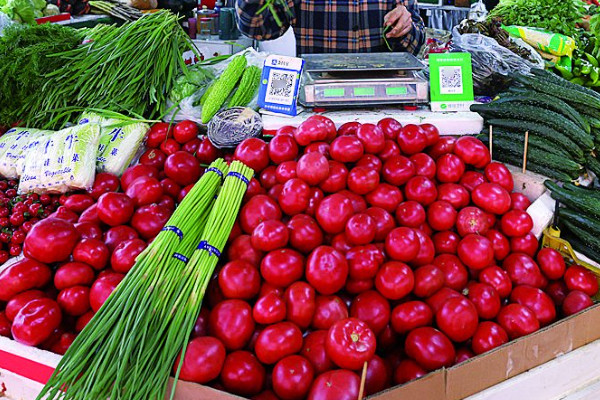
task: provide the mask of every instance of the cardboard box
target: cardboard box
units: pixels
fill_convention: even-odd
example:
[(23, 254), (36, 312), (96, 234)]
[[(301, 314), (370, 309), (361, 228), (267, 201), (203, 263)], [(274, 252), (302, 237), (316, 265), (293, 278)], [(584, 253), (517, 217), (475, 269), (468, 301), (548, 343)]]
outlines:
[[(492, 351), (478, 356), (452, 368), (435, 371), (413, 382), (392, 388), (370, 397), (375, 400), (415, 399), (422, 400), (458, 400), (477, 393), (592, 342), (600, 338), (600, 304), (575, 315), (557, 322), (539, 331), (511, 342)], [(32, 393), (38, 393), (49, 374), (58, 362), (59, 356), (45, 351), (24, 346), (5, 338), (0, 338), (0, 391), (10, 399), (26, 400), (33, 399)], [(179, 381), (175, 399), (182, 400), (212, 399), (217, 400), (239, 400), (239, 397), (197, 384)]]

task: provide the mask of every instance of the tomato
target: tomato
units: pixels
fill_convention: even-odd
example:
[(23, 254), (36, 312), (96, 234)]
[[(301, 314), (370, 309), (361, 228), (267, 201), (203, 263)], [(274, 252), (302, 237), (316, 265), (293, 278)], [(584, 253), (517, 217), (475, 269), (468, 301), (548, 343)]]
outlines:
[(495, 183), (482, 183), (473, 190), (471, 195), (473, 203), (483, 209), (484, 211), (496, 214), (501, 215), (510, 210), (511, 204), (511, 198), (509, 192), (507, 191), (500, 185)]
[(315, 289), (305, 282), (295, 282), (286, 289), (284, 296), (286, 303), (287, 316), (286, 319), (300, 327), (301, 329), (305, 329), (309, 326), (313, 319), (316, 308)]
[(343, 124), (338, 128), (337, 133), (338, 136), (342, 136), (346, 135), (355, 136), (357, 131), (361, 124), (360, 123), (355, 121), (350, 121), (352, 122), (347, 122)]
[(295, 131), (296, 131), (296, 127), (291, 126), (287, 125), (289, 126), (285, 126), (281, 127), (276, 131), (275, 136), (283, 135), (292, 136), (293, 136)]
[(365, 167), (355, 167), (349, 172), (347, 180), (348, 188), (353, 192), (360, 195), (364, 195), (376, 189), (379, 183), (379, 174), (375, 170)]
[(326, 140), (329, 137), (335, 137), (336, 133), (335, 126), (329, 118), (319, 115), (313, 115), (300, 124), (293, 134), (295, 139), (300, 146), (306, 146), (313, 142), (322, 141)]
[(513, 178), (511, 173), (505, 165), (501, 163), (497, 162), (490, 162), (485, 168), (484, 172), (486, 179), (490, 182), (498, 184), (510, 193), (514, 188), (514, 183)]
[(374, 279), (370, 278), (371, 279), (355, 279), (349, 278), (346, 283), (345, 289), (349, 294), (356, 295), (372, 289), (373, 289), (374, 285)]
[(317, 208), (321, 202), (324, 198), (324, 196), (323, 191), (317, 188), (313, 187), (311, 188), (310, 189), (310, 197), (307, 209), (305, 210), (305, 214), (310, 215), (308, 216), (314, 217), (316, 213)]
[(259, 335), (255, 345), (255, 352), (258, 359), (265, 364), (273, 364), (285, 357), (296, 353), (300, 351), (302, 347), (302, 334), (298, 326), (290, 322), (280, 322), (266, 327)]
[(473, 234), (486, 235), (490, 227), (487, 216), (480, 208), (474, 207), (467, 207), (460, 210), (457, 216), (456, 227), (458, 234), (463, 237), (469, 234)]
[(195, 156), (202, 141), (202, 140), (196, 137), (189, 141), (184, 144), (181, 148), (181, 150), (189, 153)]
[(491, 157), (488, 148), (477, 138), (470, 136), (462, 136), (456, 140), (453, 151), (457, 155), (467, 164), (475, 167), (476, 168), (483, 168), (489, 164), (491, 160)]
[(531, 205), (531, 201), (524, 195), (520, 193), (514, 192), (511, 195), (512, 205), (512, 209), (524, 211), (526, 211), (529, 206)]
[(167, 155), (159, 149), (152, 148), (145, 151), (140, 158), (139, 163), (142, 165), (148, 166), (154, 168), (158, 170), (162, 170), (167, 157)]
[(276, 174), (276, 167), (274, 166), (268, 166), (267, 168), (263, 169), (263, 170), (260, 175), (260, 181), (262, 186), (266, 189), (270, 189), (278, 183), (277, 181)]
[(125, 241), (139, 238), (138, 233), (132, 228), (128, 226), (124, 225), (120, 225), (112, 228), (107, 231), (104, 235), (104, 242), (107, 246), (112, 253), (120, 243)]
[(96, 175), (94, 183), (89, 193), (95, 201), (104, 193), (118, 191), (120, 183), (119, 178), (112, 174), (104, 172), (101, 172)]
[(348, 171), (345, 165), (336, 161), (329, 161), (329, 172), (328, 177), (324, 181), (320, 183), (319, 187), (326, 193), (335, 193), (341, 191), (345, 189), (348, 175)]
[(102, 241), (95, 239), (83, 239), (74, 247), (72, 255), (74, 261), (87, 264), (98, 270), (102, 270), (108, 262), (110, 255), (109, 249)]
[(345, 234), (350, 244), (355, 245), (361, 245), (369, 243), (374, 240), (376, 232), (376, 224), (373, 218), (372, 218), (367, 214), (355, 214), (347, 221), (345, 229)]
[(383, 209), (390, 213), (394, 212), (400, 203), (403, 199), (402, 193), (400, 189), (390, 184), (382, 183), (374, 190), (366, 195), (365, 197), (367, 201), (370, 205), (374, 207), (378, 207)]
[(46, 298), (31, 300), (23, 307), (19, 311), (15, 317), (11, 329), (12, 336), (18, 342), (30, 346), (37, 346), (46, 340), (60, 324), (62, 317), (59, 305), (53, 300)]
[[(205, 336), (203, 337), (197, 337), (191, 340), (188, 344), (179, 376), (182, 380), (205, 384), (217, 378), (222, 370), (226, 355), (225, 348), (219, 340), (213, 337)], [(181, 359), (181, 352), (175, 361), (173, 368), (174, 374), (178, 370)]]
[(381, 208), (377, 207), (371, 207), (364, 212), (374, 219), (376, 224), (376, 228), (375, 241), (381, 241), (385, 239), (389, 233), (394, 229), (395, 225), (393, 217), (385, 210)]
[(402, 129), (402, 124), (393, 118), (383, 118), (376, 124), (381, 130), (384, 134), (385, 139), (396, 140), (399, 134)]
[(546, 293), (539, 289), (527, 286), (516, 286), (513, 290), (510, 297), (511, 302), (517, 303), (527, 307), (533, 312), (542, 327), (551, 324), (556, 318), (556, 312), (554, 302)]
[(544, 290), (551, 298), (557, 307), (561, 307), (566, 297), (569, 292), (567, 287), (565, 283), (561, 280), (557, 280), (549, 283), (548, 285)]
[(379, 173), (381, 172), (383, 166), (382, 164), (382, 160), (376, 156), (371, 154), (365, 154), (356, 162), (355, 166), (360, 166), (367, 167), (376, 171)]
[(475, 270), (480, 270), (490, 265), (494, 260), (494, 250), (491, 241), (484, 236), (473, 234), (468, 234), (460, 242), (457, 249), (457, 253), (461, 261), (468, 267)]
[(60, 335), (60, 336), (57, 342), (50, 347), (50, 351), (63, 356), (74, 341), (77, 335), (70, 333), (64, 333)]
[(370, 123), (366, 123), (359, 126), (356, 133), (356, 137), (360, 140), (364, 147), (366, 153), (374, 154), (378, 154), (384, 149), (385, 137), (383, 131), (379, 126)]
[(378, 248), (374, 245), (370, 244), (371, 245), (359, 246), (349, 249), (346, 253), (346, 258), (349, 268), (349, 275), (351, 279), (360, 280), (374, 278), (384, 260), (384, 256)]
[(246, 300), (254, 298), (258, 293), (260, 289), (260, 276), (258, 271), (253, 265), (246, 261), (240, 260), (236, 260), (228, 263), (224, 266), (219, 273), (218, 278), (219, 286), (225, 298), (232, 299), (241, 299)]
[(252, 309), (245, 301), (234, 299), (222, 301), (212, 309), (209, 319), (209, 333), (222, 341), (228, 351), (238, 350), (242, 348), (249, 342), (255, 327), (254, 321), (252, 318)]
[(564, 275), (564, 280), (568, 289), (571, 291), (576, 290), (580, 291), (591, 297), (597, 294), (599, 289), (598, 280), (593, 272), (579, 265), (571, 265), (566, 271)]
[(436, 313), (436, 322), (441, 331), (447, 335), (451, 339), (456, 342), (463, 342), (471, 338), (477, 329), (478, 321), (478, 313), (476, 307), (471, 301), (464, 297), (455, 297), (447, 300)]
[(79, 239), (79, 233), (71, 223), (61, 219), (47, 218), (35, 224), (28, 234), (24, 243), (23, 252), (25, 256), (44, 263), (51, 263), (63, 261), (69, 257), (76, 244)]
[(183, 200), (191, 190), (193, 188), (194, 184), (190, 184), (182, 188), (178, 195), (176, 200), (177, 200), (178, 203), (181, 203)]
[(299, 160), (298, 159), (296, 172), (298, 177), (310, 185), (317, 185), (326, 180), (329, 175), (329, 164), (325, 156), (317, 152), (305, 153)]
[[(428, 264), (417, 268), (414, 272), (414, 286), (413, 293), (419, 297), (428, 297), (432, 295), (444, 286), (445, 282), (445, 275), (442, 269), (433, 264)], [(449, 281), (451, 281), (451, 275), (449, 275)], [(466, 270), (463, 271), (466, 275)], [(465, 286), (461, 283), (463, 287)]]
[(273, 292), (271, 292), (259, 298), (255, 304), (253, 310), (253, 317), (256, 322), (260, 324), (272, 324), (284, 320), (286, 316), (286, 308), (284, 300), (280, 296)]
[(160, 144), (159, 149), (164, 152), (167, 156), (171, 155), (181, 150), (181, 146), (178, 142), (171, 138), (169, 138)]
[(330, 234), (335, 234), (343, 231), (348, 220), (354, 213), (352, 204), (348, 198), (341, 194), (338, 193), (331, 195), (324, 198), (319, 205), (316, 212), (316, 217), (319, 224), (324, 231)]
[(8, 301), (16, 295), (31, 289), (44, 287), (51, 280), (51, 271), (49, 267), (43, 264), (28, 258), (23, 258), (0, 271), (0, 301)]
[(200, 337), (208, 335), (208, 320), (210, 315), (210, 311), (206, 308), (202, 307), (199, 314), (192, 331), (191, 337), (193, 338)]
[(124, 277), (124, 275), (119, 273), (109, 273), (103, 276), (99, 276), (92, 286), (89, 295), (90, 306), (94, 312), (97, 312), (104, 303), (122, 280)]
[(531, 232), (521, 237), (511, 237), (510, 242), (511, 252), (516, 253), (524, 253), (532, 257), (536, 254), (539, 244), (537, 238)]
[(259, 393), (263, 388), (266, 378), (265, 370), (261, 363), (256, 358), (253, 354), (247, 351), (234, 351), (226, 356), (221, 373), (221, 381), (225, 389), (229, 392), (243, 396), (251, 396)]
[(593, 305), (592, 299), (585, 293), (578, 290), (572, 290), (566, 297), (562, 305), (562, 311), (565, 316), (569, 316), (577, 313)]
[(501, 229), (503, 233), (507, 236), (512, 237), (517, 237), (524, 236), (532, 230), (533, 226), (533, 221), (531, 217), (527, 212), (519, 210), (511, 210), (502, 216), (500, 223)]
[(432, 238), (436, 254), (456, 254), (458, 244), (460, 241), (460, 237), (455, 233), (451, 231), (442, 231), (434, 234)]
[(552, 280), (561, 279), (565, 273), (566, 267), (564, 259), (560, 253), (556, 250), (551, 248), (542, 248), (538, 253), (536, 259), (540, 268), (542, 272), (547, 278)]
[(90, 298), (89, 300), (90, 288), (83, 286), (75, 286), (62, 290), (57, 297), (57, 301), (60, 307), (66, 314), (74, 316), (80, 316), (86, 313), (90, 308)]
[(307, 398), (309, 400), (353, 400), (359, 397), (360, 378), (354, 372), (344, 369), (328, 371), (318, 376), (313, 383)]
[(196, 151), (196, 157), (200, 163), (205, 164), (209, 164), (216, 160), (220, 155), (220, 151), (209, 141), (208, 137), (204, 137), (200, 142)]
[(151, 148), (156, 148), (169, 137), (173, 134), (168, 123), (160, 122), (154, 124), (150, 129), (147, 135), (146, 145)]
[(76, 213), (80, 213), (90, 207), (94, 204), (94, 199), (90, 196), (83, 194), (72, 194), (67, 197), (63, 205), (68, 209)]
[(418, 153), (423, 151), (428, 144), (428, 140), (427, 136), (421, 127), (417, 125), (409, 124), (403, 127), (399, 133), (397, 139), (399, 145), (403, 153), (410, 155)]
[(279, 249), (268, 253), (262, 260), (260, 268), (261, 274), (265, 281), (275, 286), (286, 287), (297, 281), (303, 276), (304, 270), (304, 260), (301, 254), (291, 249)]
[(434, 160), (428, 155), (424, 153), (418, 153), (411, 156), (410, 160), (415, 167), (415, 174), (417, 175), (424, 176), (430, 179), (435, 178), (436, 174), (436, 164)]
[(449, 298), (457, 298), (464, 297), (459, 292), (447, 287), (443, 287), (431, 296), (425, 299), (425, 301), (430, 307), (435, 314)]
[(441, 136), (439, 140), (428, 149), (428, 153), (435, 161), (440, 157), (445, 154), (452, 153), (456, 142), (456, 136)]
[(475, 355), (469, 348), (465, 347), (460, 348), (456, 350), (456, 355), (455, 364), (459, 364), (468, 360), (469, 359), (474, 357)]
[(289, 243), (291, 247), (303, 253), (308, 253), (310, 252), (323, 243), (323, 234), (316, 221), (310, 216), (304, 214), (294, 215), (287, 225), (289, 232)]
[(464, 186), (467, 190), (471, 192), (475, 189), (481, 184), (486, 183), (486, 179), (484, 175), (478, 172), (474, 171), (466, 171), (461, 178), (459, 182), (462, 186)]
[(361, 293), (353, 299), (350, 309), (350, 316), (366, 323), (376, 336), (377, 335), (382, 332), (390, 321), (390, 311), (391, 313), (389, 302), (381, 295), (376, 291), (370, 290)]
[(105, 193), (98, 199), (97, 208), (98, 216), (102, 222), (110, 226), (122, 225), (129, 222), (134, 212), (134, 201), (124, 193)]
[(418, 202), (425, 206), (428, 206), (436, 200), (438, 193), (435, 184), (429, 179), (425, 177), (421, 176), (415, 176), (408, 181), (405, 186), (405, 195), (408, 200), (413, 200)]
[(276, 177), (278, 183), (283, 184), (289, 180), (297, 177), (296, 171), (297, 167), (297, 161), (285, 161), (277, 166), (275, 173)]
[(374, 355), (367, 365), (365, 384), (365, 392), (368, 396), (379, 392), (391, 386), (391, 372), (390, 368), (384, 360), (377, 355)]
[[(139, 178), (143, 176), (147, 176), (155, 178), (158, 178), (158, 171), (156, 168), (144, 165), (137, 165), (127, 169), (123, 174), (121, 178), (121, 186), (124, 191), (126, 191), (130, 184)], [(118, 188), (118, 184), (114, 190), (114, 183), (112, 183), (112, 178), (108, 178), (107, 181), (111, 185), (107, 184), (107, 188), (110, 187), (110, 190), (106, 190), (106, 192), (115, 192)], [(94, 190), (93, 189), (92, 194), (93, 195)], [(98, 198), (101, 196), (99, 194)]]
[(437, 186), (438, 194), (437, 200), (446, 201), (452, 205), (455, 209), (459, 210), (467, 206), (470, 202), (470, 195), (468, 191), (461, 185), (453, 183), (447, 183)]
[(430, 237), (431, 233), (424, 230), (422, 228), (414, 230), (419, 240), (419, 251), (416, 257), (413, 259), (411, 264), (414, 266), (419, 266), (429, 264), (434, 260), (435, 254), (435, 250), (433, 242)]
[(326, 295), (332, 294), (340, 290), (345, 284), (348, 274), (348, 263), (343, 255), (331, 247), (327, 246), (320, 246), (311, 252), (307, 260), (305, 273), (307, 281), (321, 294)]
[(419, 203), (415, 201), (406, 201), (401, 203), (400, 203), (396, 210), (396, 219), (399, 225), (405, 227), (416, 228), (422, 225), (426, 221), (427, 217), (424, 207)]
[(395, 141), (391, 140), (385, 140), (384, 146), (383, 150), (379, 154), (378, 152), (377, 157), (382, 161), (380, 162), (385, 162), (394, 157), (397, 157), (401, 155), (400, 149), (398, 145)]
[(438, 231), (444, 231), (449, 230), (453, 228), (456, 222), (457, 215), (457, 211), (453, 208), (451, 204), (445, 201), (434, 201), (429, 207), (427, 213), (427, 221), (433, 230)]
[(425, 124), (421, 124), (420, 127), (421, 131), (424, 132), (425, 135), (427, 139), (427, 146), (432, 146), (434, 145), (439, 141), (440, 137), (439, 130), (434, 125), (427, 123)]
[(189, 120), (185, 120), (176, 124), (173, 129), (173, 137), (179, 144), (184, 144), (196, 138), (199, 133), (199, 129), (195, 122)]
[(548, 284), (547, 279), (542, 274), (536, 262), (528, 255), (521, 253), (512, 253), (503, 261), (503, 268), (508, 274), (514, 285), (528, 285), (533, 287), (542, 288)]
[(522, 305), (513, 303), (505, 306), (501, 309), (498, 315), (497, 321), (501, 327), (505, 329), (511, 340), (524, 336), (539, 330), (540, 325), (534, 313), (528, 308)]
[(501, 233), (495, 229), (491, 229), (484, 235), (491, 241), (494, 252), (494, 258), (499, 261), (505, 259), (511, 251), (510, 247), (510, 243), (508, 239)]
[(413, 229), (405, 227), (400, 227), (392, 230), (387, 236), (385, 242), (385, 249), (388, 256), (393, 259), (404, 262), (409, 262), (415, 259), (419, 252), (420, 247), (419, 238)]
[(334, 160), (343, 163), (352, 163), (357, 161), (364, 155), (364, 146), (358, 138), (354, 136), (339, 136), (331, 142), (330, 151), (330, 157)]
[(99, 219), (97, 211), (97, 204), (94, 204), (82, 212), (77, 222), (80, 223), (84, 222), (88, 222), (97, 225), (101, 225), (102, 223), (103, 222)]
[(253, 169), (255, 173), (259, 173), (269, 165), (269, 157), (267, 144), (262, 140), (258, 138), (247, 138), (236, 147), (234, 154), (234, 159), (242, 162), (249, 167)]
[(256, 249), (266, 252), (287, 246), (289, 238), (288, 228), (281, 221), (273, 220), (265, 221), (259, 224), (254, 230), (251, 237), (252, 246)]
[(496, 317), (501, 307), (501, 299), (497, 291), (489, 284), (473, 282), (468, 285), (467, 292), (468, 299), (473, 303), (481, 319), (491, 320)]
[(168, 156), (165, 162), (164, 169), (166, 176), (176, 182), (178, 185), (185, 186), (195, 183), (199, 179), (201, 172), (200, 164), (194, 156), (184, 151), (179, 151)]
[(91, 284), (94, 280), (94, 272), (89, 265), (78, 262), (69, 262), (59, 267), (54, 276), (54, 285), (59, 291), (71, 287), (81, 285), (86, 286)]
[(436, 164), (437, 165), (436, 176), (438, 181), (444, 183), (457, 183), (463, 175), (465, 171), (466, 167), (463, 161), (457, 156), (453, 154), (445, 154), (437, 159)]
[(416, 168), (414, 163), (408, 158), (400, 155), (389, 158), (383, 165), (382, 172), (382, 176), (385, 182), (395, 186), (399, 186), (407, 183), (410, 179), (416, 175)]
[(474, 353), (478, 355), (487, 352), (508, 342), (508, 336), (505, 330), (501, 326), (494, 322), (488, 321), (482, 321), (479, 325), (472, 339), (471, 344)]
[[(48, 219), (60, 219), (75, 224), (79, 218), (77, 214), (63, 206), (59, 206), (56, 211), (48, 216)], [(14, 226), (19, 226), (23, 224), (24, 220), (24, 213), (14, 212), (10, 217), (10, 224)]]
[(171, 211), (160, 205), (156, 204), (152, 204), (150, 205), (142, 206), (136, 210), (131, 220), (131, 226), (139, 233), (141, 237), (147, 240), (151, 239), (157, 236), (169, 219), (171, 215)]
[(420, 366), (414, 361), (410, 359), (403, 359), (397, 367), (394, 373), (394, 382), (397, 384), (403, 384), (408, 382), (419, 378), (427, 374), (427, 371)]
[(181, 190), (181, 186), (179, 186), (176, 182), (169, 178), (166, 178), (160, 181), (162, 189), (163, 189), (163, 193), (175, 199), (177, 198)]
[[(17, 294), (8, 301), (5, 308), (3, 315), (9, 321), (9, 325), (14, 319), (18, 312), (28, 303), (33, 300), (48, 297), (45, 293), (40, 290), (29, 290)], [(7, 336), (5, 335), (0, 335), (1, 336)]]
[(506, 271), (496, 266), (490, 266), (480, 271), (478, 277), (480, 282), (485, 283), (493, 287), (501, 298), (505, 298), (509, 296), (512, 290), (512, 283), (510, 277)]
[(269, 220), (281, 220), (282, 216), (281, 209), (275, 200), (265, 195), (256, 195), (249, 200), (242, 208), (240, 212), (240, 221), (242, 229), (245, 233), (251, 234), (253, 231), (261, 222)]
[(448, 367), (452, 365), (455, 359), (455, 349), (448, 337), (441, 332), (431, 327), (420, 327), (411, 331), (406, 338), (405, 345), (405, 350), (407, 355), (412, 358), (422, 367), (429, 371), (437, 369), (441, 367)]
[(328, 329), (336, 322), (343, 319), (348, 318), (348, 309), (343, 301), (338, 296), (317, 296), (315, 302), (316, 306), (314, 316), (311, 325), (312, 329)]
[(428, 326), (432, 324), (434, 315), (430, 307), (425, 303), (421, 301), (409, 301), (396, 306), (391, 313), (391, 323), (394, 331), (400, 334), (405, 334), (419, 327)]
[(292, 355), (281, 359), (275, 366), (272, 373), (273, 387), (274, 392), (283, 400), (299, 400), (305, 398), (313, 381), (314, 375), (314, 368), (310, 362), (304, 357), (296, 355)]
[(462, 290), (466, 287), (468, 279), (468, 272), (464, 265), (458, 257), (452, 254), (441, 254), (434, 259), (433, 264), (439, 268), (443, 274), (445, 286), (455, 290)]
[(360, 369), (364, 363), (369, 361), (375, 355), (376, 341), (374, 333), (365, 322), (355, 318), (348, 318), (339, 321), (332, 325), (328, 332), (326, 342), (326, 350), (328, 355), (335, 364), (340, 367), (352, 370)]

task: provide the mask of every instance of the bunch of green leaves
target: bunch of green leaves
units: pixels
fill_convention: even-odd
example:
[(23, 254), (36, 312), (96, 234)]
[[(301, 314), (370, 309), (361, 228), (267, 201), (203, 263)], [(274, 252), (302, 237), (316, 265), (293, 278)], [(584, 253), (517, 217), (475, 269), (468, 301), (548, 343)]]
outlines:
[(60, 57), (47, 57), (52, 54), (73, 49), (79, 45), (83, 37), (83, 31), (55, 24), (27, 25), (14, 24), (5, 28), (0, 39), (0, 99), (0, 125), (9, 125), (23, 119), (24, 114), (35, 111), (30, 109), (31, 104), (36, 100), (47, 80), (44, 76), (62, 66), (67, 60)]
[(540, 28), (555, 33), (560, 33), (575, 38), (577, 37), (580, 31), (575, 25), (581, 20), (586, 13), (583, 1), (579, 0), (501, 0), (498, 6), (491, 11), (488, 18), (501, 18), (503, 25), (514, 25)]
[(215, 76), (211, 69), (197, 64), (187, 67), (187, 73), (182, 72), (177, 78), (175, 84), (170, 93), (169, 98), (173, 103), (178, 103), (182, 100), (196, 93), (205, 91), (212, 81), (214, 80)]

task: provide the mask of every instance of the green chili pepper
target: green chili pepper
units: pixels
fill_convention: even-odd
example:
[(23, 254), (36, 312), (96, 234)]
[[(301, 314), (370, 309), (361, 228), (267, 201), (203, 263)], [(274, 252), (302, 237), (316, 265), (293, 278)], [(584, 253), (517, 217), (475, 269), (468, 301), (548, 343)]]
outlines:
[(588, 53), (585, 53), (585, 56), (590, 63), (595, 67), (598, 67), (598, 61), (595, 57)]

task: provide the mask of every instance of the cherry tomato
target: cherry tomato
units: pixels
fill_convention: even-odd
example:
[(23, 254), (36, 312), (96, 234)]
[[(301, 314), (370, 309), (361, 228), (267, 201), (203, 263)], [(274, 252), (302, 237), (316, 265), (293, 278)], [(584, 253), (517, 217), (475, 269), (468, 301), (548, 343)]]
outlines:
[(349, 318), (337, 322), (329, 329), (326, 342), (326, 349), (327, 353), (333, 362), (340, 367), (352, 370), (356, 370), (362, 367), (364, 363), (369, 361), (375, 353), (376, 339), (373, 332), (365, 322), (355, 318)]
[(409, 301), (396, 306), (391, 313), (391, 323), (394, 331), (400, 334), (404, 334), (419, 327), (428, 326), (432, 324), (434, 315), (430, 307), (425, 303), (421, 301)]
[(467, 234), (460, 242), (457, 249), (457, 253), (461, 261), (468, 267), (475, 270), (480, 270), (490, 265), (494, 260), (494, 250), (491, 241), (484, 236), (473, 234)]
[(567, 286), (570, 291), (577, 290), (582, 292), (591, 297), (597, 294), (599, 289), (598, 281), (593, 272), (579, 265), (571, 265), (566, 271), (564, 275), (564, 280)]
[(215, 306), (211, 312), (209, 320), (209, 332), (224, 343), (226, 349), (230, 351), (242, 349), (249, 341), (255, 328), (254, 320), (252, 318), (252, 309), (245, 301), (234, 299), (223, 301)]
[(276, 364), (273, 370), (272, 376), (274, 392), (283, 400), (299, 400), (305, 398), (309, 391), (314, 377), (314, 368), (308, 359), (298, 355), (292, 355), (283, 358)]
[(333, 160), (343, 163), (352, 163), (357, 161), (364, 155), (364, 146), (358, 138), (354, 136), (339, 136), (331, 142), (330, 151), (330, 155)]
[(552, 299), (546, 293), (539, 289), (527, 286), (516, 286), (513, 290), (510, 297), (511, 302), (517, 303), (527, 307), (532, 311), (542, 327), (551, 324), (556, 318), (556, 314), (555, 305)]
[(309, 400), (353, 400), (357, 398), (359, 394), (360, 378), (354, 372), (344, 369), (328, 371), (318, 376), (313, 383), (307, 398)]
[(522, 305), (513, 303), (505, 306), (500, 310), (496, 321), (505, 329), (511, 340), (519, 337), (524, 336), (539, 330), (540, 325), (534, 313), (528, 308)]
[[(183, 380), (204, 384), (216, 379), (220, 374), (224, 364), (226, 356), (225, 348), (219, 340), (213, 337), (206, 336), (202, 337), (197, 337), (191, 340), (188, 344), (179, 377)], [(179, 353), (173, 367), (173, 372), (176, 373), (179, 367), (181, 360), (181, 355)]]
[(327, 295), (332, 294), (340, 290), (345, 284), (348, 274), (348, 264), (343, 255), (331, 247), (327, 246), (320, 246), (311, 252), (307, 260), (305, 274), (308, 281), (320, 294)]
[(478, 355), (487, 352), (508, 342), (508, 336), (505, 330), (501, 326), (494, 322), (488, 321), (482, 321), (479, 325), (473, 336), (471, 344), (474, 353)]
[(288, 223), (289, 235), (289, 244), (295, 249), (303, 253), (308, 253), (310, 252), (323, 243), (323, 234), (316, 221), (310, 216), (304, 214), (294, 215)]
[(266, 374), (265, 369), (252, 353), (245, 351), (234, 351), (226, 356), (220, 376), (222, 384), (227, 391), (242, 396), (251, 396), (259, 393), (263, 389), (266, 378)]
[(562, 278), (566, 271), (566, 267), (564, 259), (560, 253), (556, 250), (551, 248), (542, 248), (538, 253), (536, 259), (541, 270), (546, 277), (554, 280)]
[(562, 305), (562, 311), (565, 316), (569, 316), (577, 313), (593, 305), (592, 299), (586, 293), (576, 290), (572, 290), (566, 297)]
[(448, 337), (441, 332), (431, 327), (420, 327), (411, 331), (406, 338), (405, 345), (405, 350), (407, 355), (415, 360), (420, 366), (429, 371), (437, 369), (441, 367), (448, 367), (452, 365), (455, 359), (455, 349)]

